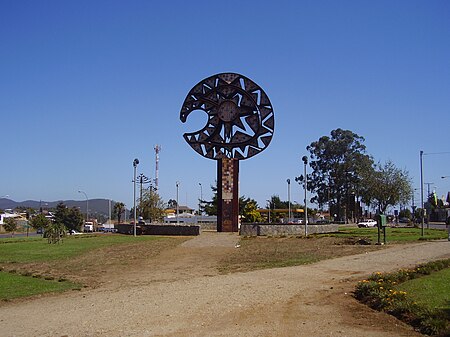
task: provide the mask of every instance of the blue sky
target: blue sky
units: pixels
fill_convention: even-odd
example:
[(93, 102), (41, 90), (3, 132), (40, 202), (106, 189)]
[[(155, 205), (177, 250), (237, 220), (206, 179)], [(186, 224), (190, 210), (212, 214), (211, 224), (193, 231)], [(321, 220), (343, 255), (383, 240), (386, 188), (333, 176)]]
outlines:
[[(166, 1), (38, 1), (0, 0), (0, 110), (2, 129), (2, 158), (0, 168), (0, 197), (7, 194), (15, 201), (31, 199), (40, 200), (85, 199), (77, 190), (84, 190), (90, 198), (107, 198), (133, 205), (133, 158), (139, 158), (138, 172), (155, 178), (154, 145), (161, 144), (159, 180), (161, 195), (165, 201), (176, 196), (176, 181), (180, 181), (179, 202), (195, 208), (202, 183), (204, 199), (211, 198), (210, 186), (216, 180), (216, 162), (197, 155), (182, 138), (183, 133), (200, 129), (206, 120), (204, 116), (192, 116), (185, 125), (179, 121), (179, 112), (187, 92), (202, 79), (221, 72), (236, 72), (248, 77), (261, 86), (269, 96), (275, 112), (275, 133), (270, 145), (262, 154), (240, 162), (240, 194), (256, 199), (261, 207), (274, 193), (287, 200), (287, 178), (292, 179), (303, 171), (301, 157), (307, 153), (306, 146), (336, 128), (348, 129), (364, 137), (368, 152), (377, 161), (391, 160), (399, 167), (409, 171), (415, 188), (419, 188), (419, 151), (424, 150), (424, 178), (440, 196), (450, 190), (450, 173), (450, 2), (445, 1)], [(301, 201), (302, 191), (298, 185), (292, 184), (291, 200)]]

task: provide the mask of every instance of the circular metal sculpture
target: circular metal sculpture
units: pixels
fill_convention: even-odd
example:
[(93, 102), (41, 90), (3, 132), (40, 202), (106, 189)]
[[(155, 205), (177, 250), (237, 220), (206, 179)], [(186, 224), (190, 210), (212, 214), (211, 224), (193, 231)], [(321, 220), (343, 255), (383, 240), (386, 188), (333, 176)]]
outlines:
[(184, 134), (184, 138), (191, 147), (201, 155), (207, 158), (219, 160), (224, 158), (240, 160), (249, 158), (263, 151), (269, 144), (272, 138), (274, 130), (274, 113), (269, 99), (263, 89), (246, 77), (235, 73), (221, 73), (207, 78), (200, 82), (191, 89), (184, 102), (180, 114), (180, 119), (184, 123), (191, 112), (201, 110), (207, 113), (208, 121), (205, 127), (198, 131)]

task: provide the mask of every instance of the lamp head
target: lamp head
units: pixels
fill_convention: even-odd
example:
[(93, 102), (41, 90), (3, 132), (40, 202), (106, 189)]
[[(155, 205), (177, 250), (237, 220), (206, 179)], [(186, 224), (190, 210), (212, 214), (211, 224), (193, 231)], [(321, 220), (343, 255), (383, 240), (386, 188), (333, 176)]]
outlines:
[(133, 162), (133, 166), (136, 167), (139, 163), (139, 161), (136, 157)]
[(303, 156), (302, 159), (302, 160), (306, 166), (307, 162), (308, 164), (308, 157), (307, 156)]

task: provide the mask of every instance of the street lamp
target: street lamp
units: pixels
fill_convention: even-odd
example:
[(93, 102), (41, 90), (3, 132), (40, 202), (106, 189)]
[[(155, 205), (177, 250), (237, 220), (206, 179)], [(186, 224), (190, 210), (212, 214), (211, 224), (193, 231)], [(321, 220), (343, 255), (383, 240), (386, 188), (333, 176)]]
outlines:
[(288, 191), (288, 223), (292, 222), (291, 221), (291, 210), (290, 193), (290, 180), (288, 177), (287, 181)]
[(425, 218), (424, 209), (423, 190), (423, 155), (424, 153), (422, 149), (420, 152), (420, 171), (421, 197), (421, 235), (423, 238), (424, 234), (424, 216)]
[(449, 178), (450, 176), (441, 176), (441, 179)]
[(136, 238), (136, 174), (137, 166), (139, 163), (139, 161), (136, 157), (133, 162), (134, 171), (133, 188), (133, 201), (134, 219), (134, 235)]
[(176, 214), (177, 224), (179, 224), (179, 204), (178, 199), (179, 201), (179, 188), (180, 182), (177, 181), (176, 184)]
[(88, 197), (86, 193), (84, 191), (78, 190), (78, 193), (84, 194), (84, 195), (86, 199), (86, 221), (87, 223), (89, 218), (88, 211), (89, 207), (88, 202)]
[(307, 230), (308, 221), (307, 202), (307, 181), (308, 183), (307, 174), (307, 166), (308, 160), (307, 156), (303, 156), (302, 159), (302, 160), (304, 163), (304, 191), (305, 199), (304, 197), (305, 207), (305, 236), (307, 236), (308, 235)]
[(199, 209), (199, 215), (201, 215), (201, 213), (202, 213), (200, 208), (201, 206), (202, 201), (203, 203), (203, 199), (202, 186), (201, 182), (198, 183), (200, 187), (200, 194)]

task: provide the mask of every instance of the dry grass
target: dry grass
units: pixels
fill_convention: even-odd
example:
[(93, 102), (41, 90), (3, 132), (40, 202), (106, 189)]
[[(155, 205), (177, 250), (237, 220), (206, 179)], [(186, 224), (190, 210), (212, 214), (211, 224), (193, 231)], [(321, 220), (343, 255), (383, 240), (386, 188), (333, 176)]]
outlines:
[(362, 253), (375, 250), (382, 249), (382, 246), (356, 244), (356, 239), (329, 237), (289, 237), (281, 238), (259, 237), (252, 238), (242, 238), (240, 241), (240, 247), (231, 254), (221, 260), (219, 269), (222, 273), (243, 272), (258, 269), (291, 266), (312, 263), (320, 260)]

